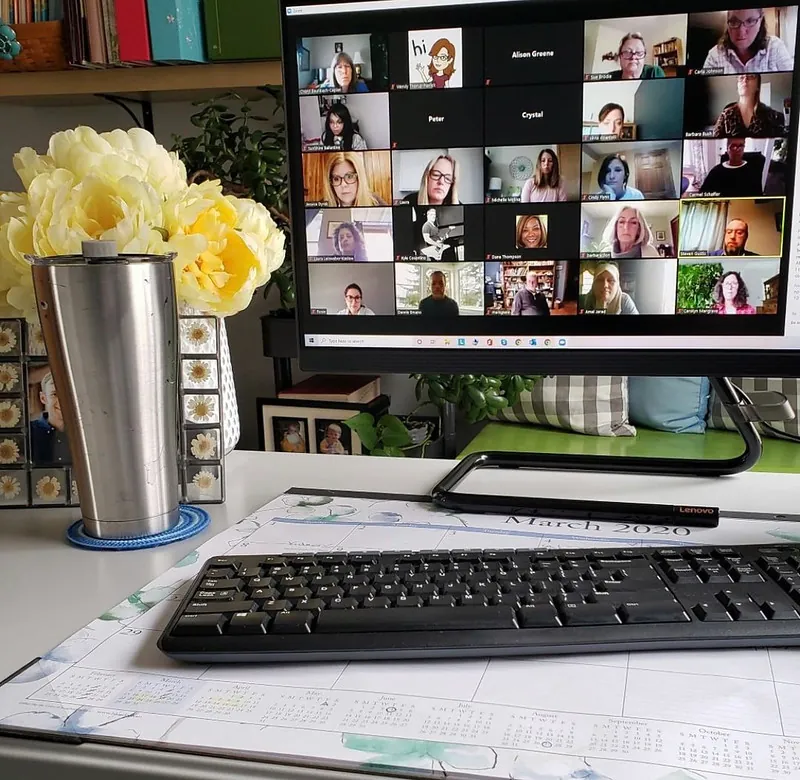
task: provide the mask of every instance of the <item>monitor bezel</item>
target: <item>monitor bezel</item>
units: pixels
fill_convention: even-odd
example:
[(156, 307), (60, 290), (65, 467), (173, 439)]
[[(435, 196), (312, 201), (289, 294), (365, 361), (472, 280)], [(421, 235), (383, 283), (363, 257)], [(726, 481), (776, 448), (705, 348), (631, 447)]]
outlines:
[[(305, 323), (310, 316), (298, 294), (295, 316), (299, 364), (302, 371), (336, 373), (515, 373), (547, 375), (593, 374), (606, 375), (673, 376), (734, 376), (789, 377), (800, 376), (800, 349), (741, 350), (733, 352), (723, 349), (584, 349), (545, 347), (513, 349), (459, 347), (427, 349), (311, 346), (305, 345), (305, 335), (315, 331)], [(285, 120), (288, 163), (290, 170), (302, 170), (301, 150), (292, 147), (289, 139), (300, 137), (300, 118), (293, 109), (293, 100), (299, 89), (292, 55), (295, 40), (290, 34), (286, 11), (289, 6), (327, 5), (332, 0), (280, 0), (283, 84), (287, 94)], [(629, 4), (621, 0), (590, 3), (585, 0), (558, 0), (560, 10), (568, 3), (576, 7), (603, 6), (592, 18), (635, 15)], [(482, 5), (462, 6), (454, 2), (423, 11), (431, 17), (430, 25), (435, 26), (435, 15), (445, 17), (457, 9), (465, 16), (479, 18)], [(650, 6), (648, 15), (698, 12), (697, 6), (688, 1), (668, 4), (662, 0)], [(793, 215), (785, 232), (785, 252), (794, 250), (792, 239), (797, 230), (794, 208), (795, 193), (793, 185), (787, 192), (785, 213)], [(798, 113), (796, 109), (792, 113), (788, 138), (797, 179), (798, 139)], [(290, 214), (304, 215), (303, 188), (293, 186), (291, 174), (289, 180)], [(552, 0), (508, 0), (497, 6), (505, 12), (537, 4), (552, 5)], [(800, 72), (796, 55), (792, 97), (793, 106), (800, 106)], [(702, 11), (727, 10), (733, 3), (717, 0), (703, 3)], [(364, 4), (371, 0), (347, 0), (349, 4)], [(788, 289), (781, 296), (788, 307)], [(346, 12), (340, 18), (347, 19), (352, 15)], [(295, 285), (300, 275), (295, 268)], [(304, 221), (293, 219), (293, 223), (302, 225)], [(494, 336), (487, 332), (478, 335)]]

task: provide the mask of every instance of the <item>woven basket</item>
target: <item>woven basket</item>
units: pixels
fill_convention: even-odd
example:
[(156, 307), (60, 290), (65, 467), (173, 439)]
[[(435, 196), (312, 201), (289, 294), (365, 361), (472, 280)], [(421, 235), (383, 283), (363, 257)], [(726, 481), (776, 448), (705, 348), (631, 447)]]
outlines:
[(63, 70), (68, 68), (66, 47), (64, 41), (62, 21), (57, 21), (12, 25), (22, 49), (19, 55), (11, 60), (0, 60), (0, 72), (45, 71)]

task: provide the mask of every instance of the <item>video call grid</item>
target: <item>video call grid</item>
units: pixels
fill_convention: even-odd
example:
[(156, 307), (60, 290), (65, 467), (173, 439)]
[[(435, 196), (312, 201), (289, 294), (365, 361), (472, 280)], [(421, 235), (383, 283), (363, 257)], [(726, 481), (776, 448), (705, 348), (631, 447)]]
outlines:
[[(577, 288), (582, 277), (593, 262), (597, 266), (609, 265), (603, 261), (610, 260), (618, 268), (614, 274), (618, 284), (625, 274), (625, 265), (630, 269), (635, 260), (624, 254), (609, 255), (608, 252), (590, 246), (568, 247), (562, 239), (571, 232), (574, 237), (577, 232), (579, 242), (584, 239), (586, 220), (584, 218), (592, 208), (625, 207), (624, 213), (629, 216), (631, 208), (673, 206), (678, 227), (665, 241), (664, 230), (657, 231), (661, 244), (656, 255), (660, 260), (648, 260), (649, 264), (671, 265), (676, 289), (680, 283), (680, 266), (693, 264), (691, 260), (708, 262), (708, 257), (724, 254), (721, 246), (714, 250), (685, 247), (680, 239), (681, 229), (706, 207), (723, 201), (735, 207), (756, 206), (756, 199), (764, 203), (764, 190), (759, 188), (752, 177), (745, 184), (756, 189), (742, 192), (743, 180), (736, 183), (739, 190), (732, 194), (730, 177), (717, 177), (716, 183), (719, 185), (720, 191), (694, 191), (684, 180), (680, 182), (680, 191), (675, 190), (672, 197), (662, 196), (658, 201), (648, 200), (648, 190), (631, 194), (629, 187), (624, 197), (603, 191), (611, 187), (603, 187), (599, 175), (596, 190), (586, 172), (587, 151), (598, 153), (606, 149), (615, 152), (602, 161), (601, 168), (605, 169), (605, 180), (613, 184), (621, 178), (627, 183), (630, 172), (628, 171), (627, 155), (635, 155), (640, 148), (645, 154), (656, 146), (671, 148), (668, 156), (673, 165), (677, 156), (678, 171), (682, 175), (686, 167), (687, 155), (691, 153), (693, 144), (717, 142), (726, 149), (730, 160), (744, 151), (740, 138), (746, 138), (745, 146), (753, 143), (764, 150), (785, 143), (785, 122), (781, 122), (781, 133), (777, 133), (778, 118), (774, 116), (773, 126), (766, 125), (752, 134), (737, 133), (734, 136), (731, 129), (718, 121), (713, 128), (698, 129), (689, 112), (681, 110), (676, 113), (684, 119), (683, 132), (674, 137), (641, 139), (628, 133), (623, 120), (622, 126), (613, 127), (614, 120), (619, 125), (622, 112), (613, 110), (609, 128), (613, 132), (605, 133), (602, 126), (587, 132), (587, 120), (581, 115), (577, 138), (575, 133), (564, 133), (562, 123), (559, 143), (549, 143), (544, 137), (537, 136), (532, 144), (529, 134), (520, 131), (511, 132), (506, 128), (498, 134), (494, 129), (496, 121), (489, 122), (489, 114), (484, 109), (483, 115), (487, 117), (485, 128), (483, 121), (477, 123), (478, 130), (483, 130), (483, 143), (469, 144), (478, 140), (474, 121), (465, 121), (464, 111), (457, 110), (466, 108), (466, 114), (475, 116), (482, 98), (483, 103), (491, 103), (490, 94), (511, 101), (515, 109), (519, 106), (522, 92), (529, 93), (531, 89), (549, 89), (555, 87), (563, 96), (566, 84), (536, 84), (521, 90), (519, 85), (514, 87), (501, 86), (502, 79), (486, 76), (486, 70), (480, 88), (460, 84), (453, 89), (436, 89), (444, 84), (390, 84), (385, 92), (342, 93), (342, 90), (301, 89), (301, 101), (319, 101), (322, 106), (350, 100), (352, 97), (364, 101), (364, 94), (376, 96), (369, 99), (381, 101), (388, 115), (389, 138), (376, 146), (367, 146), (361, 138), (361, 145), (347, 147), (356, 151), (356, 154), (366, 159), (370, 152), (382, 151), (388, 165), (388, 183), (390, 190), (398, 175), (398, 155), (425, 153), (425, 150), (441, 149), (444, 152), (452, 151), (455, 158), (456, 152), (476, 152), (480, 155), (482, 168), (488, 154), (495, 150), (503, 151), (503, 145), (520, 147), (520, 149), (545, 147), (548, 151), (537, 156), (536, 171), (538, 173), (542, 157), (555, 157), (557, 162), (563, 148), (565, 155), (576, 156), (581, 163), (578, 169), (578, 192), (573, 185), (569, 195), (562, 191), (556, 201), (522, 200), (526, 196), (517, 194), (504, 195), (492, 191), (491, 172), (482, 169), (479, 176), (473, 176), (473, 183), (477, 178), (482, 184), (480, 196), (459, 199), (459, 205), (440, 205), (432, 209), (433, 213), (444, 209), (460, 209), (465, 213), (480, 206), (483, 218), (482, 234), (487, 241), (481, 253), (476, 252), (474, 246), (466, 257), (463, 253), (466, 237), (461, 246), (462, 253), (456, 261), (464, 267), (482, 265), (485, 297), (482, 308), (461, 313), (496, 314), (512, 313), (501, 306), (499, 311), (493, 311), (489, 302), (491, 271), (501, 291), (508, 277), (519, 283), (519, 273), (516, 272), (521, 268), (526, 271), (548, 269), (540, 273), (537, 271), (537, 278), (545, 277), (545, 288), (552, 293), (554, 268), (558, 266), (558, 272), (568, 278), (567, 287)], [(619, 89), (635, 84), (640, 89), (668, 83), (668, 79), (681, 89), (672, 88), (682, 99), (684, 95), (685, 84), (693, 81), (698, 84), (700, 79), (712, 84), (736, 82), (737, 88), (743, 82), (754, 82), (752, 75), (741, 78), (721, 73), (719, 69), (692, 69), (689, 65), (679, 65), (673, 74), (663, 73), (663, 79), (646, 80), (643, 74), (640, 79), (626, 82), (614, 81), (614, 76), (589, 72), (585, 69), (580, 83), (567, 85), (582, 91), (581, 99), (570, 103), (583, 107), (599, 85)], [(402, 213), (410, 209), (414, 212), (414, 220), (419, 223), (428, 216), (422, 217), (421, 212), (432, 212), (429, 205), (421, 202), (423, 198), (401, 197), (393, 190), (389, 198), (376, 198), (374, 203), (358, 204), (360, 212), (372, 209), (390, 211), (393, 249), (391, 256), (381, 258), (384, 262), (413, 263), (415, 259), (420, 267), (420, 273), (427, 275), (428, 286), (431, 286), (431, 277), (448, 276), (434, 267), (435, 261), (441, 261), (441, 255), (423, 255), (399, 251), (396, 241), (398, 223), (407, 217)], [(555, 248), (551, 231), (549, 242), (530, 249), (525, 243), (520, 244), (519, 231), (517, 231), (516, 244), (510, 251), (499, 251), (500, 245), (490, 246), (493, 227), (504, 208), (507, 216), (511, 210), (518, 212), (515, 215), (518, 228), (521, 217), (530, 217), (528, 234), (548, 233), (548, 221), (561, 237), (561, 249)], [(772, 251), (753, 253), (746, 249), (740, 257), (758, 256), (766, 273), (772, 274), (768, 280), (775, 293), (779, 281), (781, 245), (780, 227), (777, 231), (779, 233), (777, 244), (773, 244)], [(433, 135), (422, 139), (414, 138), (415, 122), (405, 121), (408, 114), (414, 112), (415, 102), (433, 126)], [(461, 145), (452, 142), (453, 134), (447, 129), (447, 138), (441, 138), (441, 129), (448, 106), (451, 114), (459, 118), (459, 125), (464, 128), (456, 139)], [(776, 77), (783, 77), (782, 88), (791, 94), (792, 73), (776, 71), (764, 71), (759, 77), (761, 84), (774, 82)], [(772, 194), (767, 204), (777, 222), (782, 227), (785, 197)], [(314, 256), (309, 250), (309, 273), (313, 276), (316, 261), (328, 263), (341, 262), (344, 258), (338, 255)], [(315, 155), (332, 156), (329, 150), (337, 147), (320, 144), (317, 148), (306, 148), (303, 163), (313, 160)], [(307, 202), (307, 206), (321, 210), (343, 207), (342, 204), (326, 200)], [(672, 309), (651, 313), (669, 314), (682, 311), (703, 311), (702, 309), (681, 309), (677, 301), (674, 301)], [(536, 110), (519, 112), (524, 122), (539, 118)], [(582, 306), (576, 310), (569, 310), (560, 313), (608, 313)], [(481, 30), (458, 30), (474, 43)], [(412, 313), (408, 308), (397, 304), (393, 310), (381, 312), (388, 314)], [(755, 260), (726, 260), (729, 263), (746, 264), (751, 271)], [(397, 271), (393, 272), (392, 286), (399, 290), (401, 284)], [(737, 224), (736, 214), (732, 217), (736, 232), (743, 233), (741, 224)], [(753, 311), (736, 311), (735, 313), (755, 313), (755, 308), (746, 304), (743, 309), (752, 309)], [(614, 313), (640, 313), (629, 305), (628, 310)], [(731, 277), (734, 270), (741, 284), (743, 277), (736, 268), (730, 271)], [(312, 313), (323, 313), (312, 301)], [(435, 314), (458, 313), (441, 308)], [(464, 68), (464, 73), (472, 73), (474, 81), (475, 68)], [(440, 37), (448, 31), (427, 31)], [(580, 298), (585, 299), (585, 285), (581, 287)], [(452, 52), (441, 49), (443, 59)], [(771, 128), (770, 138), (764, 137), (764, 131)], [(426, 313), (421, 305), (414, 313)], [(549, 138), (556, 134), (549, 129), (546, 134)], [(336, 313), (354, 313), (346, 308)], [(637, 260), (648, 256), (647, 254), (636, 255)], [(436, 219), (430, 220), (436, 230)], [(399, 91), (408, 86), (409, 92)], [(469, 226), (461, 217), (466, 230)], [(493, 31), (486, 30), (487, 38)], [(566, 186), (565, 177), (562, 173), (562, 181)], [(456, 270), (458, 265), (448, 264)], [(593, 22), (586, 22), (587, 29)], [(414, 33), (408, 33), (410, 41)], [(548, 302), (552, 306), (552, 294)], [(470, 132), (476, 137), (467, 137)], [(390, 73), (397, 70), (390, 67)], [(571, 228), (564, 228), (572, 222)], [(565, 290), (562, 279), (561, 289)], [(447, 169), (447, 159), (443, 168)], [(607, 276), (609, 268), (604, 268)], [(661, 278), (667, 281), (668, 275)], [(311, 279), (313, 297), (313, 279)], [(543, 289), (539, 281), (538, 288)], [(503, 291), (497, 297), (503, 297)], [(515, 311), (514, 313), (532, 313)], [(529, 165), (530, 159), (524, 161)]]

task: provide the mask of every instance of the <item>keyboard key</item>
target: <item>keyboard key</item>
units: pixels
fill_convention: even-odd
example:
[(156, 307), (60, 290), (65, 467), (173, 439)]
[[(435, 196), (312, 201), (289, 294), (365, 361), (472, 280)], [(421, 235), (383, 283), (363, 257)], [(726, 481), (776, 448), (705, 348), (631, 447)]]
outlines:
[(456, 604), (456, 598), (451, 595), (435, 595), (428, 598), (428, 605), (431, 607), (454, 607)]
[(792, 606), (781, 602), (769, 601), (764, 601), (759, 604), (762, 611), (769, 620), (798, 620), (800, 617)]
[(682, 607), (677, 602), (664, 600), (656, 602), (624, 602), (619, 609), (619, 614), (625, 624), (687, 622), (690, 619), (684, 612)]
[(194, 597), (196, 600), (203, 601), (209, 601), (213, 600), (218, 601), (232, 601), (236, 599), (240, 599), (242, 595), (238, 590), (202, 590), (202, 589), (195, 592)]
[(232, 567), (224, 567), (222, 568), (211, 568), (206, 571), (206, 577), (210, 579), (223, 579), (236, 577), (236, 570)]
[(290, 587), (282, 590), (282, 598), (290, 600), (300, 600), (311, 597), (313, 594), (310, 588), (306, 587)]
[(514, 611), (508, 607), (490, 607), (426, 607), (419, 609), (392, 609), (374, 611), (366, 616), (361, 610), (351, 611), (342, 610), (322, 612), (317, 622), (316, 633), (368, 633), (386, 631), (438, 631), (463, 630), (517, 629), (517, 624)]
[(260, 604), (262, 604), (266, 601), (273, 601), (281, 597), (278, 590), (274, 588), (258, 588), (253, 590), (249, 594), (250, 598)]
[(759, 606), (752, 601), (739, 599), (740, 600), (732, 600), (728, 605), (728, 609), (736, 621), (762, 621), (766, 619)]
[(262, 607), (262, 611), (272, 614), (291, 610), (292, 607), (292, 603), (286, 600), (281, 599), (271, 602), (265, 602)]
[(359, 601), (354, 598), (346, 597), (332, 600), (329, 605), (329, 609), (356, 609), (359, 605)]
[(378, 596), (364, 599), (363, 604), (364, 608), (371, 609), (387, 609), (391, 607), (393, 601), (389, 598), (384, 596)]
[(275, 634), (306, 634), (311, 633), (314, 617), (313, 613), (306, 611), (297, 610), (295, 611), (278, 613), (273, 620), (270, 629), (270, 633)]
[(257, 604), (251, 600), (244, 600), (240, 601), (210, 602), (193, 602), (188, 605), (186, 609), (186, 614), (225, 614), (245, 612), (250, 612), (257, 609)]
[(231, 635), (261, 635), (266, 634), (271, 619), (270, 615), (263, 613), (237, 613), (231, 619), (227, 633)]
[(172, 633), (176, 636), (193, 637), (202, 637), (221, 636), (228, 619), (225, 615), (217, 613), (210, 613), (208, 614), (186, 614), (180, 617)]
[(546, 605), (524, 606), (519, 610), (520, 620), (520, 624), (522, 628), (531, 628), (558, 627), (560, 624), (557, 612), (553, 604)]
[(312, 598), (310, 599), (306, 599), (301, 601), (296, 604), (296, 610), (311, 612), (316, 618), (326, 606), (323, 600), (316, 598)]
[(424, 607), (424, 601), (422, 597), (414, 595), (399, 595), (395, 601), (396, 607)]
[(613, 604), (609, 603), (602, 604), (567, 604), (560, 611), (560, 615), (564, 623), (569, 626), (584, 626), (618, 624), (619, 620)]
[(705, 602), (696, 604), (692, 609), (693, 614), (700, 620), (704, 622), (728, 622), (732, 621), (732, 617), (721, 603), (712, 600)]

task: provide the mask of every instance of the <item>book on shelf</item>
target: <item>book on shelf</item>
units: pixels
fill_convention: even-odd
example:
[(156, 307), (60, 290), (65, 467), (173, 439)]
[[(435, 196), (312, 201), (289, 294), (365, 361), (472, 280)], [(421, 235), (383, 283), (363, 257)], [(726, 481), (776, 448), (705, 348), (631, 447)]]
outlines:
[(354, 403), (367, 403), (378, 397), (381, 393), (381, 382), (379, 376), (330, 375), (323, 374), (318, 374), (300, 382), (278, 393), (278, 397), (282, 399), (309, 400), (331, 402)]

